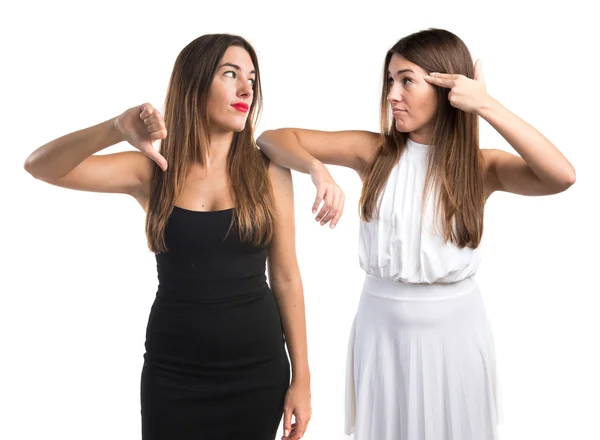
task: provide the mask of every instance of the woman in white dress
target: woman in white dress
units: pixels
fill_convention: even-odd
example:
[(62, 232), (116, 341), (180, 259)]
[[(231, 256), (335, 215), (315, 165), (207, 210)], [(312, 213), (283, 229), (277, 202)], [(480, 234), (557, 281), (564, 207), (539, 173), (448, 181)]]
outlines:
[[(277, 164), (310, 174), (318, 190), (313, 212), (325, 201), (316, 219), (335, 228), (343, 209), (345, 197), (322, 163), (346, 166), (356, 170), (362, 180), (359, 261), (367, 275), (349, 341), (346, 401), (346, 433), (358, 440), (497, 440), (498, 405), (493, 338), (481, 296), (473, 276), (478, 268), (485, 202), (495, 190), (525, 195), (547, 195), (562, 192), (575, 182), (575, 169), (550, 141), (487, 94), (479, 63), (474, 65), (466, 44), (449, 31), (430, 29), (404, 37), (386, 54), (381, 102), (382, 133), (355, 131), (327, 132), (296, 129), (283, 129), (264, 132), (257, 141), (260, 148)], [(486, 119), (519, 154), (478, 147), (478, 117)]]

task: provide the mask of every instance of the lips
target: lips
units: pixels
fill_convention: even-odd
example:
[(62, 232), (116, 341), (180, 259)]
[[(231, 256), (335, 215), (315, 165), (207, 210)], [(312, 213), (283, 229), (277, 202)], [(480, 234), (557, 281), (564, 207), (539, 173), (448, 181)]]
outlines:
[(239, 103), (232, 104), (232, 108), (233, 107), (240, 111), (245, 113), (246, 112), (248, 111), (249, 107), (247, 104), (241, 102), (237, 102)]

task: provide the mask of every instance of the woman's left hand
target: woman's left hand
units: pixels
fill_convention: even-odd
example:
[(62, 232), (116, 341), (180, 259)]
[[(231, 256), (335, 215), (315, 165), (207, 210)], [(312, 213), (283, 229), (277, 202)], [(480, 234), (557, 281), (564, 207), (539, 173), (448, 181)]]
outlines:
[[(286, 394), (284, 406), (284, 421), (283, 425), (284, 435), (281, 440), (300, 440), (304, 435), (312, 414), (310, 385), (296, 384), (292, 382)], [(295, 423), (292, 425), (292, 414), (295, 418)]]
[(474, 64), (474, 79), (467, 78), (466, 76), (458, 74), (445, 74), (433, 72), (428, 76), (424, 77), (427, 82), (433, 85), (450, 89), (448, 98), (452, 106), (468, 113), (479, 114), (479, 110), (485, 106), (491, 99), (487, 92), (486, 87), (481, 68), (481, 59)]

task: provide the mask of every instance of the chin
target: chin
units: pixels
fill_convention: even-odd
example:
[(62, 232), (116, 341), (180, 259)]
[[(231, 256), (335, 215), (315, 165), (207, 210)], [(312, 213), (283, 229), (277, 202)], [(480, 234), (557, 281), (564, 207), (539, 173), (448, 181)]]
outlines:
[(245, 122), (230, 122), (226, 124), (221, 125), (225, 131), (228, 131), (236, 133), (243, 131), (246, 125)]
[(396, 122), (395, 125), (396, 130), (401, 133), (408, 133), (412, 130), (407, 129), (407, 126), (403, 124)]
[(231, 128), (234, 132), (239, 132), (243, 131), (246, 126), (247, 121), (245, 117), (244, 119), (240, 119), (238, 120), (232, 121)]

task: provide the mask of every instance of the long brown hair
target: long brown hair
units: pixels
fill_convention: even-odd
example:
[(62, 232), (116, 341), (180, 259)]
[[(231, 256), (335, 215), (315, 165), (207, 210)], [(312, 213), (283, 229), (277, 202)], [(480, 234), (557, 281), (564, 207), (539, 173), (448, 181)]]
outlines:
[(275, 221), (275, 209), (272, 189), (268, 174), (268, 162), (257, 147), (254, 140), (254, 128), (262, 107), (262, 96), (257, 55), (252, 46), (242, 37), (226, 34), (202, 35), (187, 45), (177, 57), (171, 76), (164, 107), (164, 120), (168, 134), (159, 149), (170, 165), (165, 173), (154, 164), (146, 222), (146, 234), (150, 250), (155, 253), (167, 252), (164, 232), (168, 218), (174, 207), (175, 201), (182, 192), (186, 178), (193, 164), (205, 165), (210, 141), (207, 109), (208, 93), (221, 59), (229, 46), (239, 46), (246, 50), (252, 59), (256, 73), (253, 88), (254, 98), (250, 107), (246, 124), (243, 130), (234, 134), (227, 160), (228, 175), (235, 205), (230, 231), (235, 225), (241, 239), (256, 246), (268, 244), (273, 236)]
[[(466, 247), (476, 248), (480, 242), (483, 231), (484, 195), (483, 180), (479, 144), (477, 116), (452, 107), (448, 99), (449, 89), (436, 86), (438, 103), (429, 150), (428, 168), (423, 198), (424, 204), (431, 191), (435, 194), (436, 203), (435, 218), (441, 215), (442, 234), (446, 242), (450, 241), (461, 248)], [(421, 67), (428, 73), (435, 72), (463, 75), (473, 80), (474, 72), (472, 58), (464, 42), (451, 32), (439, 29), (428, 29), (410, 35), (398, 41), (388, 52), (385, 59), (381, 100), (381, 145), (365, 178), (360, 199), (360, 216), (365, 222), (374, 218), (379, 196), (392, 169), (406, 149), (408, 134), (397, 131), (391, 115), (387, 98), (390, 88), (387, 79), (390, 60), (396, 54)]]

